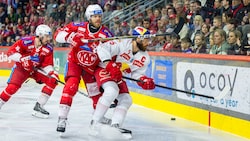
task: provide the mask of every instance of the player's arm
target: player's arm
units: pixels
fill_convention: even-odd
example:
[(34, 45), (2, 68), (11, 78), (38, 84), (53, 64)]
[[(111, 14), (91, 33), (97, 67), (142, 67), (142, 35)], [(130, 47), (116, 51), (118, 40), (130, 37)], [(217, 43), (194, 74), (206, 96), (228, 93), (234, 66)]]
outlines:
[(21, 42), (23, 41), (19, 40), (17, 42), (12, 45), (9, 49), (7, 53), (8, 57), (8, 59), (9, 59), (16, 62), (20, 62), (20, 58), (22, 57), (22, 53), (21, 55), (23, 48), (22, 50), (22, 46)]
[(76, 24), (72, 22), (70, 23), (62, 28), (61, 28), (57, 30), (56, 31), (54, 34), (54, 39), (57, 41), (55, 42), (64, 43), (71, 43), (72, 39), (75, 35), (78, 29), (79, 25), (76, 25)]
[(115, 41), (110, 41), (99, 45), (97, 48), (97, 52), (98, 56), (100, 59), (102, 63), (100, 63), (101, 65), (101, 67), (106, 68), (107, 71), (110, 72), (110, 75), (113, 80), (119, 82), (122, 78), (122, 73), (120, 67), (121, 69), (121, 63), (115, 62), (113, 59), (113, 57), (117, 57), (115, 56), (119, 55), (119, 44)]
[(41, 52), (39, 53), (43, 56), (41, 56), (41, 60), (40, 64), (41, 64), (39, 69), (40, 69), (44, 70), (42, 71), (54, 78), (58, 80), (59, 80), (58, 73), (58, 72), (54, 70), (53, 55), (53, 47), (49, 44), (47, 44), (47, 46), (42, 48)]
[[(131, 76), (133, 78), (135, 78), (141, 81), (136, 83), (142, 88), (146, 90), (151, 90), (155, 88), (155, 86), (154, 79), (147, 76), (146, 75), (146, 71), (150, 62), (149, 57), (150, 56), (146, 56), (146, 59), (143, 65), (143, 66), (138, 67), (138, 69), (132, 71)], [(136, 64), (135, 62), (134, 64)]]

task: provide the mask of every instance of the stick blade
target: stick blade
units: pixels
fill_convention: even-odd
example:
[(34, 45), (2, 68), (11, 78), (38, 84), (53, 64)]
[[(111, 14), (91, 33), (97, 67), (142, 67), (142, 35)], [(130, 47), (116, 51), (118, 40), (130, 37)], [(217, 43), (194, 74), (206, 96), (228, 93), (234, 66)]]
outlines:
[(221, 91), (219, 95), (215, 96), (214, 99), (219, 100), (223, 98), (229, 93), (231, 88), (230, 89), (230, 85), (229, 87), (228, 85), (224, 87), (223, 91)]

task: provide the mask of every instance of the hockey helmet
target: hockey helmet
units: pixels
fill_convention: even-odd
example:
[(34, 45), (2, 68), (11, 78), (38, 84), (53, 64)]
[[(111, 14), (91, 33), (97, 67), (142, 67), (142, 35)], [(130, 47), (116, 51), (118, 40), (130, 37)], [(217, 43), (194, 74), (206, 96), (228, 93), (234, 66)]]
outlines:
[(92, 4), (94, 5), (89, 5), (86, 9), (85, 15), (87, 19), (88, 20), (89, 20), (91, 16), (96, 15), (103, 15), (103, 11), (101, 7), (97, 4)]
[(52, 31), (50, 27), (44, 24), (42, 24), (38, 26), (37, 27), (35, 31), (36, 36), (41, 36), (48, 35), (52, 36)]
[[(132, 35), (135, 36), (140, 36), (149, 35), (150, 34), (149, 30), (146, 29), (146, 28), (139, 26), (135, 27), (132, 31)], [(145, 38), (145, 37), (144, 36), (144, 38)]]

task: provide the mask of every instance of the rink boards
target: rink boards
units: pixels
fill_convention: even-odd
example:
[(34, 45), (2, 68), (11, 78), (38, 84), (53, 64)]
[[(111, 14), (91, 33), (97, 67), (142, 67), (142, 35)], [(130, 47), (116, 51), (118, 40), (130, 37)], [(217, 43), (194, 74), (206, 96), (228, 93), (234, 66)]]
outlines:
[[(250, 138), (250, 129), (249, 131), (250, 123), (250, 97), (248, 85), (250, 80), (249, 71), (250, 73), (248, 61), (250, 61), (247, 57), (237, 56), (202, 55), (193, 54), (167, 53), (158, 53), (150, 52), (152, 60), (146, 75), (153, 77), (157, 84), (188, 91), (192, 90), (194, 92), (212, 96), (218, 95), (226, 85), (230, 86), (232, 90), (225, 98), (216, 101), (210, 99), (192, 96), (177, 92), (159, 88), (152, 91), (141, 90), (134, 82), (127, 81), (130, 88), (134, 103), (160, 111), (171, 114), (209, 126), (248, 138)], [(68, 49), (63, 49), (56, 49), (54, 57), (55, 67), (61, 74), (63, 74), (63, 69), (66, 59)], [(13, 65), (8, 60), (4, 61), (4, 56), (5, 51), (1, 52), (0, 53), (3, 57), (0, 57), (1, 65), (1, 76), (8, 76), (10, 72), (10, 68), (5, 68)], [(63, 80), (63, 75), (60, 74), (60, 79)]]

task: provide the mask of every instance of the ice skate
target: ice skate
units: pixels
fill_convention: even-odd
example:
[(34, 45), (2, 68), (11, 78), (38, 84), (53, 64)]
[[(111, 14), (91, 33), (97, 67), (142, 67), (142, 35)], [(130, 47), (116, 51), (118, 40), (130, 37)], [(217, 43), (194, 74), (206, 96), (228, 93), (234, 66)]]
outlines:
[(108, 118), (104, 117), (100, 120), (100, 123), (108, 125), (111, 125), (112, 120)]
[(56, 128), (57, 132), (61, 133), (60, 134), (60, 136), (62, 136), (66, 129), (67, 122), (67, 118), (61, 118), (59, 117), (57, 126), (57, 130)]
[(91, 120), (90, 126), (89, 135), (94, 136), (98, 136), (100, 133), (100, 125), (101, 127), (100, 123), (96, 122), (98, 121)]
[(127, 129), (121, 128), (120, 128), (119, 124), (113, 124), (110, 126), (116, 129), (118, 129), (118, 130), (122, 135), (125, 139), (131, 139), (132, 137), (132, 131)]
[(32, 114), (33, 116), (41, 118), (48, 118), (49, 116), (49, 112), (47, 112), (37, 101), (36, 104), (34, 108), (32, 109), (34, 110)]

